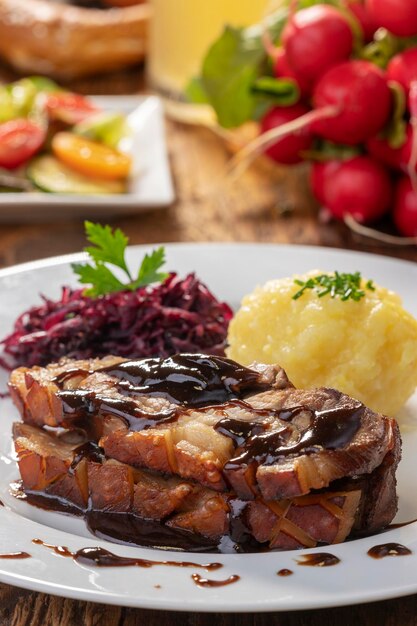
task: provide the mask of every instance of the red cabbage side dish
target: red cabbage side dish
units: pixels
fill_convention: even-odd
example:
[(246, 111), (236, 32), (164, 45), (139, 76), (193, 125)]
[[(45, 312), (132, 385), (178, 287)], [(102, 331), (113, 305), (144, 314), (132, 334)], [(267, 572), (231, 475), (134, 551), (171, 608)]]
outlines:
[(0, 361), (5, 367), (44, 365), (58, 360), (64, 356), (77, 359), (103, 356), (109, 354), (125, 357), (164, 357), (181, 352), (203, 352), (215, 355), (224, 355), (228, 326), (233, 314), (231, 308), (225, 303), (219, 302), (206, 286), (192, 273), (181, 279), (174, 273), (170, 273), (164, 282), (136, 289), (116, 292), (93, 298), (83, 294), (83, 290), (63, 287), (61, 298), (56, 301), (43, 297), (43, 304), (29, 309), (16, 320), (12, 333), (1, 341), (6, 359)]

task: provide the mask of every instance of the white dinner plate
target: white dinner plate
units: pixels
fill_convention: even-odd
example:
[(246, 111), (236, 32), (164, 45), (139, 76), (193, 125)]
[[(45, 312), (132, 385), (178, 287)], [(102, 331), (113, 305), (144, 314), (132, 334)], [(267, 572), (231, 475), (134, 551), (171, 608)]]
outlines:
[(104, 111), (120, 112), (127, 115), (132, 132), (128, 148), (133, 160), (132, 171), (127, 192), (123, 194), (109, 195), (57, 194), (41, 192), (28, 192), (0, 193), (0, 222), (35, 221), (58, 220), (72, 218), (94, 218), (140, 212), (144, 210), (154, 209), (170, 205), (175, 198), (166, 147), (163, 108), (161, 100), (154, 96), (92, 96), (91, 100)]
[[(88, 532), (82, 520), (38, 509), (15, 499), (9, 493), (9, 482), (19, 477), (12, 450), (11, 425), (19, 416), (10, 399), (0, 401), (0, 498), (6, 506), (0, 508), (0, 553), (24, 550), (33, 556), (25, 560), (0, 560), (0, 581), (21, 587), (79, 599), (145, 608), (196, 611), (248, 612), (290, 610), (337, 606), (389, 598), (417, 592), (417, 522), (373, 536), (325, 548), (340, 559), (340, 563), (332, 567), (300, 567), (297, 562), (301, 555), (324, 549), (248, 554), (220, 555), (187, 554), (118, 545), (97, 539)], [(417, 316), (417, 264), (367, 254), (308, 247), (252, 244), (167, 244), (167, 268), (182, 275), (193, 270), (221, 298), (236, 307), (244, 294), (266, 280), (316, 268), (348, 272), (357, 271), (402, 294), (406, 308)], [(58, 297), (63, 284), (76, 285), (69, 263), (84, 257), (73, 255), (18, 266), (0, 272), (0, 327), (2, 335), (12, 329), (14, 318), (25, 309), (39, 302), (41, 292), (52, 298)], [(197, 570), (157, 566), (147, 569), (137, 567), (115, 568), (86, 567), (31, 542), (35, 537), (54, 545), (65, 545), (72, 551), (89, 546), (103, 546), (119, 555), (154, 559), (189, 560), (200, 563), (219, 560), (224, 568), (205, 574), (210, 579), (223, 580), (234, 574), (240, 575), (240, 580), (228, 586), (213, 588), (199, 588), (193, 582), (190, 575)], [(417, 473), (417, 395), (408, 402), (400, 417), (403, 440), (403, 456), (398, 473), (399, 511), (397, 522), (417, 519), (416, 477)], [(412, 549), (412, 555), (374, 560), (366, 554), (373, 545), (396, 541)], [(136, 266), (149, 246), (129, 248), (129, 262)], [(278, 577), (276, 571), (286, 567), (294, 572), (290, 577)], [(1, 372), (0, 389), (5, 389), (7, 375)]]

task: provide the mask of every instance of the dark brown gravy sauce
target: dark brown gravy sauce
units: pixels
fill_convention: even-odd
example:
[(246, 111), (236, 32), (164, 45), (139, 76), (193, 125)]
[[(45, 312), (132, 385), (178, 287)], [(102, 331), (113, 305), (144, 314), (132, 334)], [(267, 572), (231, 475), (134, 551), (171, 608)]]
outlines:
[(166, 548), (180, 551), (197, 552), (218, 552), (216, 542), (194, 533), (172, 528), (159, 521), (142, 519), (131, 513), (108, 513), (101, 511), (90, 510), (85, 515), (88, 528), (97, 537), (123, 543), (139, 545), (143, 547)]
[(404, 522), (397, 523), (393, 523), (386, 527), (385, 531), (401, 528), (407, 526), (416, 522), (417, 522), (417, 518), (415, 519)]
[(31, 555), (26, 552), (20, 551), (18, 552), (14, 552), (2, 554), (0, 554), (0, 559), (24, 559), (31, 558)]
[(389, 543), (377, 545), (369, 549), (367, 553), (369, 556), (375, 559), (379, 559), (390, 556), (404, 556), (412, 554), (411, 550), (402, 544), (390, 542), (392, 543)]
[(20, 500), (25, 500), (30, 504), (42, 509), (56, 511), (67, 514), (84, 517), (88, 528), (97, 537), (125, 545), (134, 545), (144, 547), (201, 553), (229, 553), (239, 551), (251, 552), (262, 550), (262, 545), (255, 542), (249, 543), (247, 547), (238, 545), (228, 536), (224, 537), (219, 543), (194, 533), (172, 528), (158, 521), (143, 519), (131, 513), (118, 513), (95, 510), (82, 510), (65, 500), (57, 497), (37, 492), (23, 491), (21, 482), (11, 483), (10, 491), (13, 496)]
[[(185, 568), (196, 568), (203, 569), (207, 571), (216, 571), (224, 566), (220, 563), (215, 562), (203, 564), (187, 561), (155, 560), (119, 556), (105, 549), (98, 547), (88, 547), (80, 549), (74, 552), (70, 551), (66, 546), (55, 545), (47, 543), (40, 539), (33, 539), (32, 543), (45, 546), (60, 556), (72, 558), (77, 563), (81, 565), (100, 567), (129, 567), (134, 566), (144, 568), (148, 568), (156, 566), (163, 566)], [(210, 580), (197, 573), (193, 573), (191, 577), (195, 584), (201, 587), (220, 587), (232, 584), (240, 580), (240, 576), (236, 575), (232, 575), (224, 580)], [(157, 584), (155, 588), (161, 588)]]
[(186, 561), (152, 560), (119, 556), (105, 549), (98, 547), (88, 547), (80, 549), (75, 552), (70, 551), (66, 546), (53, 545), (45, 542), (39, 539), (33, 539), (32, 543), (44, 546), (52, 550), (57, 554), (64, 557), (70, 557), (79, 564), (101, 567), (120, 567), (135, 566), (143, 568), (149, 568), (155, 566), (165, 566), (185, 568), (200, 568), (209, 571), (216, 571), (224, 566), (220, 563), (215, 562), (204, 564)]
[(297, 560), (297, 564), (301, 566), (328, 567), (336, 565), (340, 563), (340, 559), (334, 555), (326, 552), (322, 552), (320, 553), (306, 554), (301, 556), (301, 558)]
[(226, 586), (237, 582), (241, 579), (239, 575), (230, 575), (227, 579), (223, 580), (212, 580), (205, 578), (201, 577), (201, 575), (197, 573), (193, 573), (191, 577), (195, 584), (200, 587), (210, 588)]
[[(309, 454), (323, 448), (334, 449), (348, 444), (359, 428), (364, 407), (360, 403), (351, 408), (338, 408), (325, 411), (312, 411), (301, 405), (280, 410), (254, 408), (244, 399), (251, 394), (267, 390), (271, 387), (262, 381), (259, 373), (225, 358), (196, 354), (180, 354), (164, 359), (155, 358), (125, 361), (96, 371), (114, 378), (115, 389), (120, 393), (116, 398), (84, 389), (65, 389), (65, 384), (73, 378), (87, 376), (92, 373), (81, 369), (65, 371), (54, 379), (59, 391), (65, 413), (80, 421), (77, 426), (90, 423), (95, 415), (115, 415), (124, 420), (131, 430), (139, 430), (177, 419), (182, 412), (194, 407), (204, 410), (214, 407), (226, 416), (217, 422), (214, 429), (233, 440), (236, 449), (234, 457), (225, 466), (225, 474), (249, 463), (271, 464), (288, 455), (300, 453)], [(267, 546), (254, 541), (246, 524), (246, 503), (236, 498), (230, 501), (230, 534), (222, 538), (219, 544), (192, 533), (170, 528), (162, 523), (142, 519), (130, 513), (113, 513), (91, 510), (83, 511), (60, 499), (33, 492), (27, 492), (26, 496), (29, 502), (40, 507), (84, 516), (89, 528), (96, 536), (123, 543), (152, 547), (201, 552), (219, 552), (263, 551)], [(90, 442), (77, 447), (70, 472), (84, 458), (99, 462), (104, 459), (103, 452), (95, 443)], [(165, 399), (167, 408), (157, 414), (138, 409), (135, 399), (141, 396), (157, 397)], [(306, 412), (310, 418), (308, 426), (300, 432), (298, 441), (288, 441), (291, 430), (291, 420), (301, 412)], [(246, 422), (228, 417), (226, 409), (232, 406), (247, 408), (259, 421)], [(269, 417), (278, 418), (280, 430), (267, 431)]]
[(289, 576), (293, 574), (293, 571), (289, 569), (283, 568), (284, 569), (280, 569), (277, 573), (277, 575), (281, 577), (285, 577)]
[[(174, 421), (181, 412), (181, 408), (216, 406), (258, 391), (266, 390), (269, 386), (261, 382), (259, 373), (226, 358), (197, 354), (178, 354), (165, 359), (153, 358), (127, 361), (97, 370), (116, 379), (116, 388), (125, 398), (114, 398), (88, 390), (79, 389), (73, 390), (63, 389), (66, 382), (74, 377), (81, 376), (85, 377), (91, 373), (81, 369), (75, 369), (63, 372), (54, 379), (55, 384), (62, 389), (58, 394), (63, 404), (64, 414), (81, 419), (92, 415), (101, 414), (114, 415), (125, 420), (131, 429), (138, 430), (150, 427), (162, 422)], [(149, 412), (140, 409), (133, 399), (142, 396), (164, 398), (169, 404), (166, 410), (159, 412)]]
[(351, 408), (343, 407), (322, 411), (312, 411), (304, 407), (294, 407), (280, 411), (278, 417), (285, 422), (290, 420), (302, 411), (307, 411), (311, 416), (309, 425), (301, 434), (299, 440), (295, 443), (288, 443), (288, 431), (284, 428), (278, 431), (265, 431), (262, 424), (255, 422), (244, 422), (231, 418), (223, 418), (216, 424), (215, 429), (224, 435), (232, 438), (238, 446), (234, 456), (225, 466), (225, 470), (232, 470), (244, 465), (248, 465), (255, 462), (270, 465), (276, 463), (280, 458), (299, 453), (309, 454), (322, 449), (329, 449), (333, 450), (346, 445), (351, 441), (360, 427), (364, 409), (363, 405), (359, 404)]
[[(68, 390), (62, 389), (58, 393), (63, 405), (64, 414), (80, 419), (102, 414), (113, 415), (123, 419), (131, 430), (142, 430), (162, 423), (175, 421), (183, 411), (192, 408), (218, 408), (239, 405), (262, 417), (272, 416), (289, 423), (300, 411), (307, 411), (311, 417), (309, 426), (302, 432), (298, 441), (288, 443), (288, 433), (285, 428), (278, 431), (267, 431), (263, 422), (247, 422), (227, 417), (219, 420), (215, 427), (217, 431), (233, 440), (237, 448), (235, 457), (228, 462), (228, 469), (254, 461), (266, 464), (272, 464), (282, 457), (301, 452), (309, 454), (320, 448), (334, 449), (348, 444), (359, 429), (364, 408), (360, 403), (351, 408), (343, 407), (322, 411), (312, 411), (303, 406), (287, 408), (282, 410), (256, 409), (243, 400), (245, 396), (268, 389), (269, 385), (261, 382), (259, 373), (226, 358), (197, 354), (178, 354), (165, 359), (155, 358), (127, 361), (97, 370), (116, 379), (115, 387), (124, 397), (111, 397), (85, 389)], [(139, 408), (133, 399), (140, 396), (159, 397), (168, 401), (168, 408), (160, 412), (149, 412)], [(62, 372), (53, 381), (62, 388), (71, 377), (85, 376), (91, 373), (78, 369)]]

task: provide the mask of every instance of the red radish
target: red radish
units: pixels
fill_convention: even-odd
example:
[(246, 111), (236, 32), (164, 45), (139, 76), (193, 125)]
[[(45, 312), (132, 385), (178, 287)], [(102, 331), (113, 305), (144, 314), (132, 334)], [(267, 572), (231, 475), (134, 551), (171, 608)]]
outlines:
[(414, 47), (409, 48), (400, 53), (395, 55), (390, 61), (387, 67), (387, 76), (388, 80), (392, 80), (398, 82), (403, 87), (407, 94), (408, 94), (412, 80), (417, 80), (417, 46)]
[(301, 97), (305, 97), (309, 95), (310, 91), (308, 83), (304, 81), (298, 77), (296, 75), (289, 65), (287, 57), (284, 48), (275, 48), (276, 51), (273, 55), (275, 61), (274, 66), (274, 75), (278, 78), (282, 77), (285, 78), (290, 78), (294, 80), (297, 84), (299, 88)]
[(228, 175), (236, 178), (256, 157), (270, 146), (287, 136), (308, 127), (320, 136), (335, 142), (350, 145), (363, 143), (382, 130), (390, 118), (392, 106), (392, 96), (383, 72), (370, 62), (357, 60), (341, 64), (327, 71), (316, 86), (313, 99), (316, 108), (302, 116), (281, 126), (271, 129), (248, 144), (233, 157), (228, 166)]
[(324, 162), (313, 162), (312, 164), (310, 176), (310, 185), (314, 196), (319, 201), (322, 206), (326, 204), (325, 195), (326, 177), (332, 176), (330, 171), (337, 170), (340, 161), (326, 161)]
[(349, 58), (353, 49), (353, 32), (347, 19), (340, 11), (329, 5), (319, 4), (294, 13), (289, 19), (282, 33), (282, 41), (289, 64), (299, 80), (313, 86), (324, 72), (333, 66)]
[(411, 151), (408, 163), (407, 170), (415, 193), (417, 193), (417, 81), (415, 80), (410, 83), (409, 99), (410, 121), (412, 132)]
[(26, 119), (14, 119), (0, 124), (0, 167), (8, 169), (13, 169), (25, 163), (35, 154), (39, 151), (45, 141), (46, 135), (45, 129), (34, 123)]
[(339, 107), (340, 113), (330, 119), (324, 119), (317, 121), (314, 125), (314, 131), (320, 136), (328, 140), (349, 145), (355, 145), (363, 142), (375, 135), (385, 126), (389, 119), (392, 107), (392, 96), (383, 72), (377, 66), (367, 61), (357, 60), (341, 64), (327, 71), (316, 85), (313, 95), (314, 108), (319, 110), (332, 105)]
[(406, 131), (406, 140), (403, 146), (396, 148), (390, 146), (387, 139), (376, 136), (368, 140), (366, 144), (367, 149), (371, 156), (372, 156), (382, 163), (398, 171), (406, 171), (411, 154), (412, 134), (412, 130), (410, 125), (408, 125)]
[(408, 99), (408, 106), (410, 113), (410, 122), (412, 130), (412, 137), (410, 153), (408, 163), (408, 171), (412, 184), (417, 194), (417, 175), (416, 171), (417, 165), (417, 47), (413, 47), (408, 49), (392, 58), (387, 69), (387, 75), (389, 79), (398, 82), (405, 89)]
[(367, 8), (363, 4), (362, 0), (346, 0), (344, 4), (351, 11), (358, 21), (361, 27), (363, 33), (364, 41), (367, 43), (373, 40), (374, 34), (378, 27), (372, 16)]
[[(306, 128), (288, 135), (270, 146), (265, 152), (274, 160), (279, 163), (286, 164), (296, 164), (303, 160), (299, 153), (310, 148), (313, 138), (311, 132)], [(298, 103), (288, 107), (274, 107), (264, 116), (261, 122), (261, 132), (263, 133), (300, 117), (310, 110), (302, 104)]]
[(395, 202), (393, 212), (394, 223), (402, 235), (410, 237), (417, 237), (417, 195), (413, 189), (410, 179), (405, 176), (398, 182), (395, 197)]
[(365, 156), (358, 156), (346, 161), (331, 161), (321, 164), (315, 179), (316, 186), (315, 190), (316, 196), (325, 206), (334, 217), (341, 220), (350, 215), (359, 222), (364, 223), (371, 222), (385, 214), (390, 206), (392, 195), (392, 185), (389, 175), (383, 166), (369, 157)]
[(393, 34), (402, 37), (409, 37), (417, 34), (417, 5), (415, 0), (366, 0), (366, 7), (373, 18), (379, 27), (384, 27)]

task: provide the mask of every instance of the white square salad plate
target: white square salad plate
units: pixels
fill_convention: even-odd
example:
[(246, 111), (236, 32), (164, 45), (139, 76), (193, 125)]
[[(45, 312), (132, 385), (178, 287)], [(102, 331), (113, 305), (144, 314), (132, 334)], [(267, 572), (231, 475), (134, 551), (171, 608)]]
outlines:
[(168, 206), (174, 201), (175, 196), (166, 147), (163, 108), (161, 100), (155, 96), (93, 96), (88, 98), (104, 111), (115, 112), (126, 114), (132, 133), (129, 151), (133, 158), (132, 173), (128, 185), (128, 190), (125, 194), (111, 195), (56, 194), (41, 192), (9, 192), (0, 193), (0, 222), (45, 221), (78, 218), (106, 217), (136, 213)]

